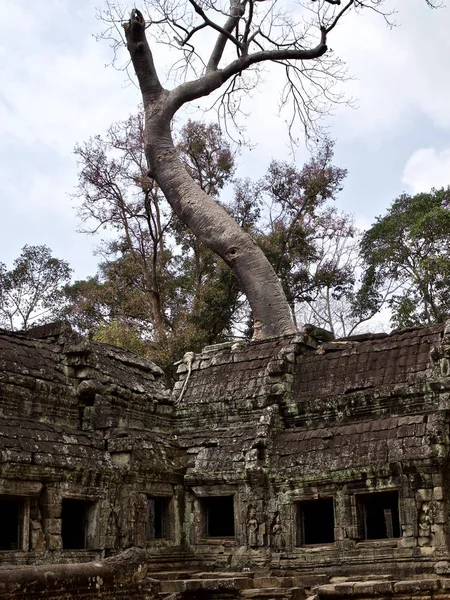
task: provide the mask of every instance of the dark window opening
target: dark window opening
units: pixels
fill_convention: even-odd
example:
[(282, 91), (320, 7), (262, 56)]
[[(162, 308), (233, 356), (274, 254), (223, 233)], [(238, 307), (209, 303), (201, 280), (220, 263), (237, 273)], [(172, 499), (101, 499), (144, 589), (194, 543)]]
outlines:
[(10, 498), (0, 497), (0, 551), (11, 550), (20, 550), (21, 548), (22, 529), (23, 519), (23, 501), (16, 498)]
[(148, 499), (148, 518), (147, 539), (151, 540), (156, 539), (164, 539), (168, 537), (169, 521), (169, 514), (170, 498), (162, 497), (153, 497)]
[(323, 499), (299, 502), (299, 545), (304, 545), (334, 543), (335, 539), (334, 529), (335, 525), (334, 518), (334, 505), (332, 497)]
[(79, 404), (78, 408), (79, 418), (79, 426), (82, 430), (86, 419), (85, 418), (88, 413), (89, 415), (89, 410), (85, 411), (87, 407), (93, 407), (95, 404), (95, 400), (96, 394), (95, 389), (88, 388), (81, 389), (81, 392), (79, 388)]
[(203, 503), (205, 516), (205, 533), (208, 538), (234, 537), (235, 533), (234, 518), (234, 496), (218, 496), (203, 499)]
[(357, 495), (361, 525), (361, 538), (369, 540), (396, 538), (400, 537), (400, 526), (399, 513), (398, 492), (382, 492), (378, 493)]
[(94, 504), (88, 501), (68, 499), (63, 499), (62, 506), (62, 543), (63, 549), (69, 549), (74, 550), (87, 548), (88, 528), (90, 512)]

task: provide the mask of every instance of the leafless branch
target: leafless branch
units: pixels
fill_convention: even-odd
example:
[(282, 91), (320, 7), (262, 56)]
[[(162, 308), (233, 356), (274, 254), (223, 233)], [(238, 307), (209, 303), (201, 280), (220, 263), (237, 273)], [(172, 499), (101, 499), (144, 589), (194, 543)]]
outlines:
[[(173, 60), (168, 74), (181, 84), (170, 92), (173, 115), (184, 103), (207, 96), (224, 87), (222, 102), (213, 97), (212, 107), (220, 107), (219, 113), (223, 116), (226, 108), (233, 110), (227, 121), (233, 122), (240, 110), (241, 102), (230, 98), (251, 91), (258, 81), (257, 71), (267, 62), (282, 64), (287, 76), (281, 99), (281, 106), (292, 110), (287, 120), (291, 133), (297, 117), (310, 138), (319, 133), (317, 125), (320, 117), (332, 109), (332, 105), (343, 100), (341, 95), (333, 90), (333, 85), (346, 79), (344, 71), (335, 58), (331, 58), (328, 49), (328, 38), (342, 20), (352, 12), (375, 11), (392, 27), (394, 12), (385, 9), (386, 0), (324, 0), (299, 0), (299, 10), (281, 9), (277, 0), (143, 0), (146, 11), (145, 21), (142, 13), (134, 8), (131, 20), (125, 24), (125, 32), (141, 31), (133, 46), (133, 36), (127, 41), (131, 53), (139, 48), (145, 57), (137, 74), (140, 86), (144, 91), (160, 85), (153, 63), (152, 53), (144, 35), (158, 44), (164, 44), (181, 53), (179, 60)], [(102, 18), (108, 27), (102, 36), (110, 41), (115, 57), (124, 40), (119, 22), (124, 19), (124, 8), (108, 0)], [(214, 32), (215, 38), (209, 48), (201, 44), (201, 35)], [(440, 0), (424, 0), (432, 8), (440, 7)], [(244, 83), (236, 81), (244, 72), (248, 73)], [(141, 85), (145, 75), (147, 88)], [(129, 63), (122, 68), (128, 70)]]

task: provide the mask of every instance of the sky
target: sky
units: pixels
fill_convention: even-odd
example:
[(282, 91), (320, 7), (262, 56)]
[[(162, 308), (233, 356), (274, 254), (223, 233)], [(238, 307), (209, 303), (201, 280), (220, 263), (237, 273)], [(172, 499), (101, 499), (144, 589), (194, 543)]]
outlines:
[[(47, 244), (56, 257), (66, 259), (74, 270), (74, 278), (79, 279), (95, 274), (98, 258), (93, 252), (100, 239), (76, 232), (80, 225), (71, 195), (77, 183), (77, 167), (73, 147), (94, 135), (104, 133), (111, 123), (126, 118), (139, 104), (139, 93), (123, 72), (111, 67), (112, 52), (107, 42), (94, 38), (103, 28), (95, 13), (103, 0), (0, 0), (0, 259), (10, 267), (24, 245)], [(327, 121), (335, 146), (335, 164), (350, 171), (337, 203), (339, 209), (354, 214), (360, 227), (368, 227), (403, 191), (413, 194), (450, 184), (450, 7), (431, 11), (423, 0), (386, 0), (386, 6), (398, 9), (395, 29), (388, 28), (383, 19), (373, 13), (357, 18), (351, 18), (333, 32), (330, 44), (336, 54), (346, 61), (351, 78), (341, 88), (347, 98), (353, 98), (357, 107), (339, 106)], [(270, 71), (256, 96), (249, 99), (250, 116), (246, 121), (247, 134), (254, 147), (240, 151), (238, 176), (256, 178), (263, 175), (271, 159), (292, 160), (283, 118), (278, 115), (276, 89), (279, 78)], [(294, 157), (300, 166), (308, 157), (307, 148), (300, 146)], [(159, 46), (155, 62), (161, 63), (166, 55)], [(121, 49), (119, 64), (126, 62), (126, 49)]]

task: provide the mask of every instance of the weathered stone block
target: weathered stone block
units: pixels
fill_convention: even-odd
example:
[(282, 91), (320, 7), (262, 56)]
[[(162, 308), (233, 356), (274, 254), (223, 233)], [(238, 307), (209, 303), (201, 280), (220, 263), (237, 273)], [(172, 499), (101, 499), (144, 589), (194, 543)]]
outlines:
[(362, 595), (363, 596), (369, 596), (388, 595), (392, 594), (393, 587), (392, 586), (392, 582), (386, 581), (363, 581), (354, 583), (353, 588), (353, 594), (356, 596)]
[(433, 491), (433, 489), (429, 488), (426, 489), (422, 488), (423, 489), (418, 489), (416, 492), (416, 500), (420, 502), (429, 501), (432, 499)]
[(420, 582), (416, 581), (398, 581), (393, 583), (393, 587), (394, 593), (399, 594), (418, 594), (421, 590)]
[(61, 549), (62, 547), (62, 539), (60, 535), (52, 534), (47, 534), (46, 536), (47, 542), (47, 546), (48, 550), (54, 550)]
[(168, 593), (182, 593), (186, 591), (186, 582), (183, 580), (171, 580), (167, 581), (161, 581), (161, 592)]
[(404, 548), (412, 548), (417, 546), (417, 541), (416, 537), (403, 537), (403, 538), (399, 540), (399, 547)]
[[(445, 560), (443, 561), (438, 561), (435, 565), (434, 569), (437, 574), (440, 575), (446, 575), (450, 574), (450, 562)], [(446, 582), (450, 582), (450, 579), (445, 579)]]
[(48, 519), (44, 519), (44, 527), (47, 534), (61, 535), (61, 519), (55, 518), (50, 518)]

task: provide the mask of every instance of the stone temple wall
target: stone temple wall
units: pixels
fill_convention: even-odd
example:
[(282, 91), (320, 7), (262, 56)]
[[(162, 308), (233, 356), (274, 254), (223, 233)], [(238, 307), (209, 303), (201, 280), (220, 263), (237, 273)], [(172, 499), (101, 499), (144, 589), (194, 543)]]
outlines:
[[(191, 518), (189, 539), (196, 553), (231, 559), (240, 565), (264, 564), (276, 568), (347, 574), (365, 572), (369, 563), (373, 572), (384, 572), (395, 565), (397, 572), (432, 571), (434, 563), (447, 556), (448, 476), (448, 420), (447, 339), (442, 326), (378, 336), (363, 336), (321, 344), (307, 335), (199, 355), (191, 366), (189, 390), (176, 408), (184, 426), (179, 438), (189, 457), (184, 479)], [(231, 540), (208, 537), (205, 521), (211, 496), (233, 496), (236, 529)], [(185, 365), (179, 371), (187, 376)]]
[[(168, 498), (175, 507), (182, 487), (183, 459), (173, 435), (174, 413), (162, 371), (152, 363), (110, 346), (88, 342), (79, 338), (63, 325), (32, 331), (33, 337), (2, 332), (0, 336), (0, 517), (4, 533), (0, 540), (0, 563), (34, 564), (54, 562), (84, 561), (105, 556), (131, 546), (145, 546), (147, 537), (147, 504), (149, 498)], [(173, 522), (171, 535), (178, 544), (181, 535), (179, 522)], [(155, 544), (163, 549), (173, 541), (161, 539)]]
[[(72, 564), (109, 559), (132, 547), (144, 550), (146, 569), (154, 573), (170, 570), (238, 571), (309, 577), (328, 585), (332, 577), (417, 577), (433, 578), (450, 571), (449, 486), (450, 328), (444, 325), (322, 342), (322, 331), (309, 327), (295, 336), (247, 344), (211, 346), (198, 355), (187, 354), (178, 368), (179, 380), (172, 391), (166, 388), (162, 371), (150, 362), (111, 346), (85, 341), (61, 323), (20, 334), (0, 332), (0, 561), (0, 574), (14, 565)], [(323, 595), (339, 595), (343, 588), (323, 588)]]

